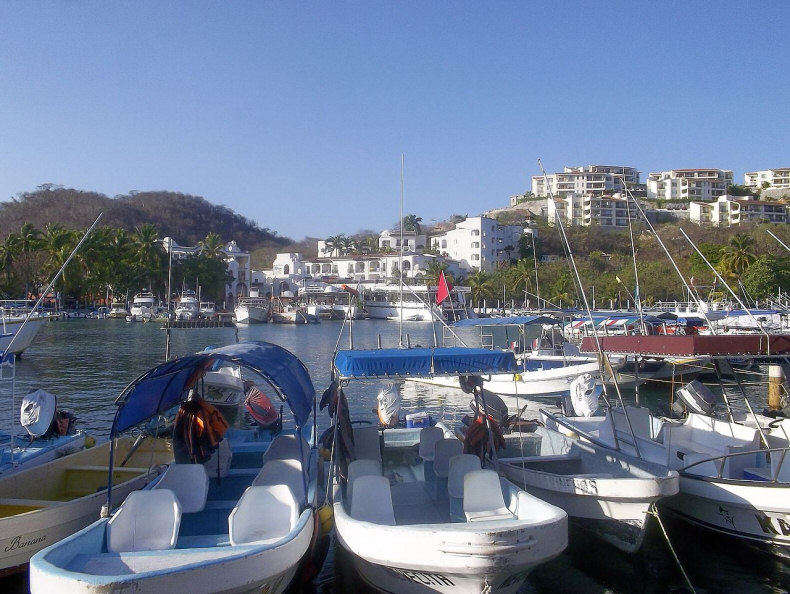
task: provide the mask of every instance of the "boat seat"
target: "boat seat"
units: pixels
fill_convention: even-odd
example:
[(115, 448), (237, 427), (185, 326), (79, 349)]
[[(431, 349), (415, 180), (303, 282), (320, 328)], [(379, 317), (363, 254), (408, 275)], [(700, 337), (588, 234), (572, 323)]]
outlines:
[(284, 484), (288, 486), (296, 499), (300, 504), (304, 502), (306, 498), (303, 478), (302, 467), (298, 459), (274, 459), (266, 462), (258, 474), (252, 482), (253, 486)]
[(357, 459), (348, 464), (348, 477), (346, 489), (346, 498), (348, 502), (349, 510), (353, 500), (354, 483), (359, 477), (369, 475), (382, 475), (381, 462), (370, 459)]
[(182, 513), (192, 513), (202, 511), (206, 503), (209, 486), (209, 478), (205, 467), (201, 464), (181, 464), (171, 463), (160, 479), (152, 488), (157, 489), (169, 489), (175, 493), (181, 507)]
[[(300, 435), (298, 440), (296, 435), (292, 433), (278, 434), (272, 441), (263, 456), (264, 466), (267, 461), (275, 459), (293, 459), (306, 461), (310, 451), (310, 447), (307, 441)], [(299, 439), (301, 439), (302, 451), (300, 452)]]
[(273, 543), (287, 536), (295, 527), (299, 518), (299, 507), (289, 487), (283, 484), (272, 485), (250, 486), (245, 491), (228, 517), (229, 537), (231, 545)]
[(181, 507), (175, 493), (168, 489), (152, 489), (149, 490), (132, 491), (115, 514), (106, 525), (106, 538), (108, 552), (114, 553), (173, 549), (176, 544), (181, 518)]
[(505, 504), (500, 481), (498, 474), (494, 470), (486, 469), (469, 471), (464, 478), (463, 510), (467, 521), (480, 521), (511, 518), (515, 517)]
[(449, 471), (449, 466), (450, 458), (463, 453), (463, 442), (455, 438), (442, 438), (435, 443), (435, 449), (433, 467), (435, 485), (435, 489), (434, 493), (437, 499), (445, 497), (447, 493), (447, 486)]
[(224, 439), (218, 443), (217, 448), (203, 465), (207, 472), (209, 478), (223, 478), (227, 476), (231, 466), (232, 458), (232, 453), (230, 444), (228, 439)]
[(353, 428), (354, 451), (355, 459), (372, 459), (381, 462), (382, 458), (380, 436), (377, 426), (372, 425), (368, 426), (358, 426)]
[(449, 508), (451, 520), (465, 520), (463, 509), (464, 477), (469, 472), (473, 470), (479, 470), (481, 467), (480, 459), (474, 454), (458, 454), (449, 459), (448, 482), (447, 486), (449, 501)]
[(356, 493), (350, 509), (350, 516), (356, 520), (369, 522), (382, 525), (396, 525), (389, 480), (381, 475), (365, 475), (355, 479), (354, 488)]
[(418, 455), (423, 461), (424, 479), (431, 482), (434, 478), (433, 468), (435, 445), (437, 441), (443, 438), (444, 434), (443, 430), (439, 427), (435, 426), (431, 426), (420, 429)]

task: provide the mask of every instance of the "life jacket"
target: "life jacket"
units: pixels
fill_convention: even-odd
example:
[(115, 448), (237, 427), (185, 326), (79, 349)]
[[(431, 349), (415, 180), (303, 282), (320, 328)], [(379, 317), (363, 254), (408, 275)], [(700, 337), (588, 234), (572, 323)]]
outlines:
[(245, 408), (258, 425), (264, 428), (269, 428), (275, 426), (280, 419), (280, 416), (270, 399), (253, 384), (247, 391), (245, 401)]
[[(488, 431), (483, 423), (483, 417), (479, 415), (472, 420), (465, 433), (464, 442), (464, 452), (474, 454), (479, 456), (482, 454), (490, 454), (490, 446), (488, 436)], [(494, 448), (498, 450), (506, 448), (506, 441), (499, 426), (491, 415), (487, 415), (487, 423), (493, 435)]]
[(228, 427), (228, 423), (216, 407), (199, 398), (181, 402), (173, 427), (174, 439), (183, 443), (192, 461), (196, 463), (202, 463), (208, 460), (212, 453), (216, 450)]

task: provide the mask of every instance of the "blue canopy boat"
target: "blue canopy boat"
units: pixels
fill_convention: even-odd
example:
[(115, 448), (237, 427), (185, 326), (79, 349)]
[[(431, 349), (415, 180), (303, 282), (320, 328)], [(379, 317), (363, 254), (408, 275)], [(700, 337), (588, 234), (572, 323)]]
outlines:
[[(457, 347), (339, 351), (334, 358), (334, 388), (326, 393), (335, 428), (331, 485), (337, 542), (347, 551), (362, 579), (374, 589), (390, 592), (474, 592), (509, 593), (517, 591), (532, 568), (557, 556), (567, 545), (567, 515), (563, 511), (532, 496), (490, 470), (482, 468), (478, 456), (462, 453), (463, 445), (443, 423), (417, 428), (351, 424), (366, 419), (351, 419), (344, 391), (350, 381), (357, 383), (359, 397), (375, 399), (380, 384), (423, 375), (468, 376), (505, 372), (513, 374), (518, 368), (512, 352)], [(460, 493), (449, 488), (460, 483)]]
[(313, 428), (307, 424), (314, 413), (315, 390), (306, 367), (295, 355), (276, 345), (263, 342), (248, 342), (205, 351), (161, 364), (140, 376), (125, 389), (116, 401), (118, 408), (111, 431), (112, 437), (170, 410), (190, 399), (205, 372), (223, 364), (235, 365), (263, 379), (292, 412), (295, 430), (274, 435), (269, 431), (228, 429), (214, 454), (203, 464), (174, 463), (144, 490), (131, 493), (111, 518), (105, 518), (35, 555), (30, 564), (30, 591), (107, 592), (125, 590), (215, 592), (235, 592), (255, 589), (278, 593), (287, 589), (318, 540), (315, 514), (321, 492), (317, 487), (317, 451), (302, 435)]

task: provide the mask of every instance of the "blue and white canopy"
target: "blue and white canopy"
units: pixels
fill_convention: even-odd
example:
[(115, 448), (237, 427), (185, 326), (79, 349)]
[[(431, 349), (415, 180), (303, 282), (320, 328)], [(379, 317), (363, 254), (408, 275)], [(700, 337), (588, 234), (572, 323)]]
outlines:
[(449, 325), (455, 327), (482, 327), (495, 326), (518, 325), (549, 324), (559, 324), (561, 321), (554, 317), (545, 315), (530, 315), (528, 316), (510, 316), (495, 318), (471, 318), (459, 320)]
[(132, 382), (116, 400), (117, 410), (111, 433), (114, 436), (174, 407), (187, 396), (188, 391), (216, 362), (225, 361), (248, 368), (266, 378), (277, 391), (280, 398), (286, 401), (293, 414), (297, 426), (303, 426), (312, 412), (315, 396), (315, 390), (307, 369), (295, 355), (275, 344), (256, 341), (238, 344), (234, 344), (186, 356), (158, 365)]
[(435, 375), (469, 375), (510, 372), (519, 372), (519, 367), (512, 352), (474, 348), (454, 347), (437, 348), (350, 350), (340, 351), (335, 355), (334, 366), (339, 379), (359, 378), (424, 376)]

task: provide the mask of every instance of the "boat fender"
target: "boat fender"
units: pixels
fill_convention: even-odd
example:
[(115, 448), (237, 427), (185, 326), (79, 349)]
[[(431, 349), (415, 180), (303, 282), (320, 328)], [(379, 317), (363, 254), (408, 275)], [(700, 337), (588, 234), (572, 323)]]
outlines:
[(334, 525), (333, 512), (332, 506), (328, 505), (323, 505), (318, 510), (318, 516), (320, 523), (321, 535), (328, 535), (331, 531)]

